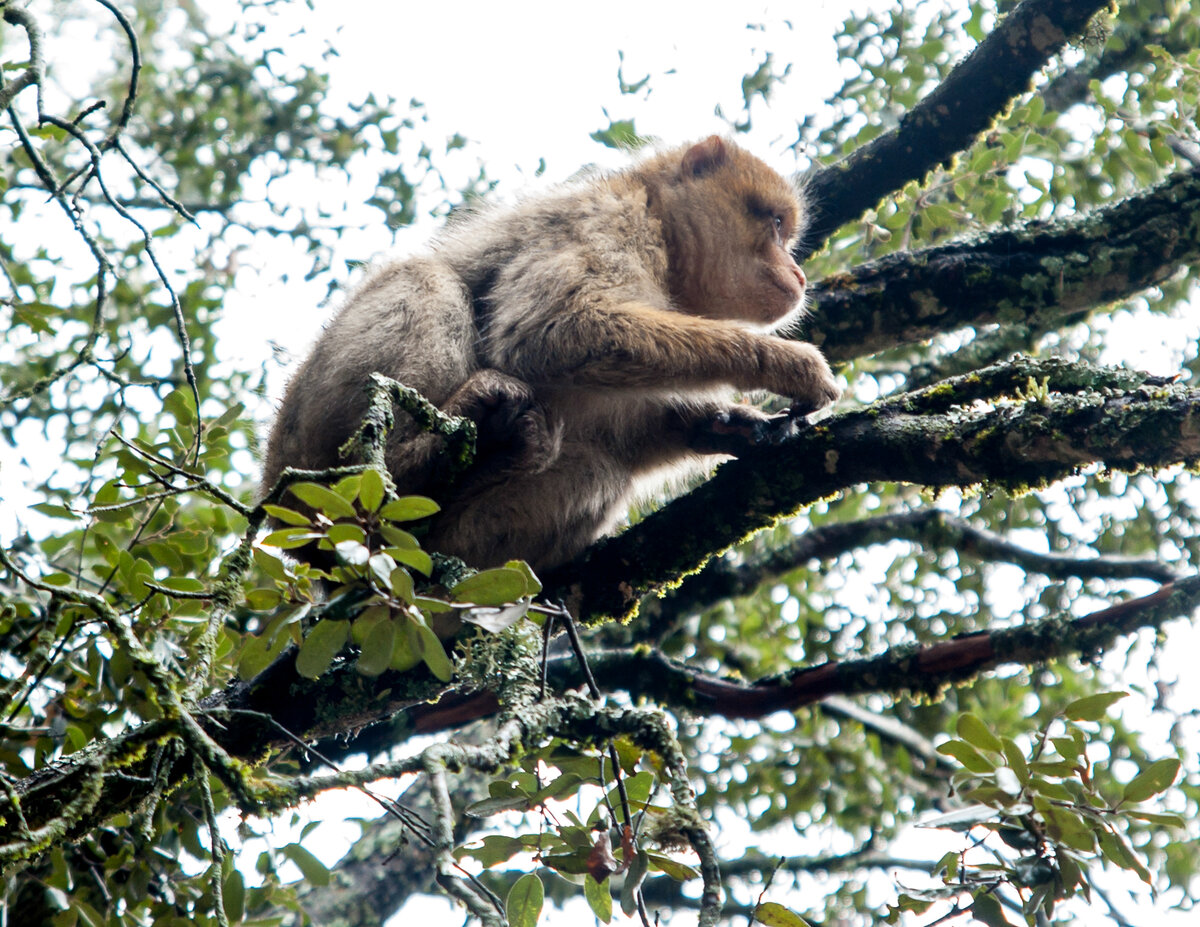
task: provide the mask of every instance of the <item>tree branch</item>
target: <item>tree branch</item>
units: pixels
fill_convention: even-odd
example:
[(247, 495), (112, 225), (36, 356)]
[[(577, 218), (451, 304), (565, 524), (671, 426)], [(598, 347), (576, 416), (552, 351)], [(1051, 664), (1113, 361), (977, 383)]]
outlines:
[[(1142, 597), (1132, 599), (1079, 618), (1067, 620), (1057, 616), (1014, 627), (966, 634), (925, 647), (897, 646), (876, 657), (827, 663), (798, 669), (749, 684), (699, 671), (652, 651), (632, 649), (590, 655), (593, 673), (605, 688), (622, 688), (665, 705), (686, 706), (693, 711), (730, 718), (759, 718), (776, 711), (790, 711), (831, 697), (873, 693), (935, 693), (944, 687), (1006, 664), (1030, 665), (1105, 650), (1116, 638), (1142, 628), (1156, 628), (1168, 620), (1189, 616), (1200, 607), (1200, 576), (1191, 576)], [(557, 678), (559, 672), (573, 673), (564, 661), (555, 661), (552, 674), (557, 685), (569, 685), (571, 677)], [(436, 711), (436, 706), (422, 706), (413, 711)]]
[(930, 550), (953, 550), (979, 560), (1008, 562), (1055, 580), (1070, 577), (1111, 579), (1147, 578), (1164, 584), (1182, 577), (1178, 571), (1154, 558), (1058, 552), (1041, 553), (1014, 543), (1000, 534), (983, 529), (939, 509), (928, 508), (881, 515), (853, 521), (812, 527), (783, 545), (739, 562), (716, 558), (662, 597), (649, 597), (640, 604), (639, 621), (642, 639), (656, 639), (679, 619), (725, 599), (748, 594), (812, 560), (829, 560), (849, 551), (896, 540), (906, 540)]
[(1032, 76), (1044, 67), (1072, 38), (1082, 32), (1093, 15), (1110, 5), (1108, 0), (1024, 0), (926, 97), (902, 118), (900, 125), (863, 146), (842, 161), (814, 173), (806, 188), (815, 206), (813, 223), (797, 256), (802, 258), (816, 250), (838, 227), (854, 219), (909, 181), (922, 179), (931, 169), (948, 163), (954, 155), (965, 149), (1003, 113), (1012, 99), (1030, 89)]
[(1200, 174), (1175, 173), (1162, 184), (1077, 220), (1050, 224), (1038, 223), (912, 252), (900, 252), (829, 277), (811, 287), (817, 311), (805, 334), (833, 360), (847, 360), (971, 325), (1024, 323), (1044, 327), (1073, 313), (1128, 297), (1166, 280), (1181, 267), (1200, 261)]
[[(1141, 375), (1052, 360), (1041, 361), (1022, 358), (861, 410), (832, 416), (780, 446), (757, 448), (722, 466), (711, 480), (654, 513), (619, 536), (599, 543), (579, 560), (544, 577), (548, 597), (561, 597), (584, 620), (633, 616), (643, 595), (666, 588), (700, 569), (715, 554), (811, 503), (868, 481), (906, 482), (933, 487), (987, 485), (1020, 491), (1049, 484), (1095, 462), (1113, 469), (1137, 470), (1200, 461), (1200, 391), (1148, 381), (1141, 388), (1115, 388), (1115, 377)], [(1046, 394), (1027, 399), (1021, 390), (1055, 377)]]

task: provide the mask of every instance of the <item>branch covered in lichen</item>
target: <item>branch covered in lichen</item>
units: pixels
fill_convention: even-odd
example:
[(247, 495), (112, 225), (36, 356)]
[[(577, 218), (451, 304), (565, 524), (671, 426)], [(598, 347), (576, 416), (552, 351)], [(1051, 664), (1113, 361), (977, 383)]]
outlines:
[(1200, 175), (1179, 172), (1153, 188), (1077, 220), (1050, 224), (1038, 223), (916, 251), (897, 253), (826, 278), (811, 287), (816, 309), (805, 336), (821, 346), (831, 360), (844, 360), (923, 340), (968, 326), (1027, 324), (1040, 331), (1075, 313), (1134, 295), (1169, 278), (1177, 269), (1200, 261)]
[[(548, 594), (565, 598), (582, 618), (629, 617), (645, 594), (667, 588), (704, 566), (713, 555), (808, 505), (865, 482), (904, 482), (933, 487), (984, 485), (1018, 492), (1051, 484), (1093, 464), (1132, 472), (1200, 460), (1200, 390), (1161, 385), (1131, 372), (1025, 359), (888, 401), (885, 405), (835, 415), (780, 446), (759, 448), (721, 467), (712, 480), (668, 505), (619, 536), (597, 545), (580, 562), (546, 576)], [(1126, 374), (1145, 384), (1124, 390), (1117, 385)], [(1027, 381), (1024, 389), (1014, 388), (1022, 375)]]

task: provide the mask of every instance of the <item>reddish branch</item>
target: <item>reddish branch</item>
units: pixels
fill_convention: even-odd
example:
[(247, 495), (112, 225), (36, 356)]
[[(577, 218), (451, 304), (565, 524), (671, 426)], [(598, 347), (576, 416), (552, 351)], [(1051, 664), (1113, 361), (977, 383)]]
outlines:
[[(970, 633), (920, 648), (900, 646), (872, 658), (827, 663), (801, 669), (750, 684), (696, 670), (653, 651), (637, 649), (608, 652), (590, 657), (590, 666), (599, 684), (607, 690), (620, 689), (679, 708), (730, 718), (756, 719), (776, 711), (791, 711), (829, 697), (885, 692), (935, 693), (944, 687), (1006, 664), (1028, 665), (1101, 651), (1119, 637), (1142, 628), (1157, 628), (1167, 620), (1189, 616), (1200, 607), (1200, 576), (1192, 576), (1167, 585), (1150, 594), (1074, 619), (1050, 618), (1015, 627)], [(496, 712), (495, 698), (485, 693), (450, 694), (437, 703), (414, 706), (405, 715), (415, 731), (432, 732)], [(557, 687), (577, 686), (582, 678), (572, 658), (552, 660), (549, 676)]]

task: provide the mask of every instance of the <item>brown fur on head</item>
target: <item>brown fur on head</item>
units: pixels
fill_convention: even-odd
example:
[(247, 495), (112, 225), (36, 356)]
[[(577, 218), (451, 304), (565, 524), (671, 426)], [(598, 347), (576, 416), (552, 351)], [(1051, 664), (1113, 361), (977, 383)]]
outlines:
[[(662, 221), (669, 257), (671, 295), (681, 309), (702, 317), (745, 321), (764, 326), (777, 326), (801, 310), (807, 280), (789, 253), (804, 222), (802, 203), (795, 188), (758, 158), (716, 135), (684, 150), (664, 153), (645, 162), (635, 172), (646, 186), (649, 210)], [(731, 248), (729, 243), (752, 243), (750, 248)]]

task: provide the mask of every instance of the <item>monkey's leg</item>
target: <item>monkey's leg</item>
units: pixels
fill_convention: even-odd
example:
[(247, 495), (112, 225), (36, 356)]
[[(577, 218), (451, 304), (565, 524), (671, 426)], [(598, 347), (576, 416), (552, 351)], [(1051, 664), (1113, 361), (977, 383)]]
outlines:
[[(558, 439), (548, 426), (544, 412), (536, 403), (532, 389), (523, 382), (494, 369), (485, 369), (474, 372), (443, 405), (442, 412), (471, 419), (477, 426), (476, 458), (467, 472), (500, 472), (514, 467), (543, 469), (557, 455)], [(404, 435), (389, 451), (387, 466), (401, 492), (438, 492), (458, 482), (464, 475), (451, 473), (442, 453), (442, 442), (439, 437), (425, 433)]]

